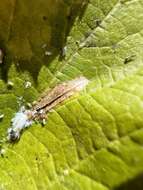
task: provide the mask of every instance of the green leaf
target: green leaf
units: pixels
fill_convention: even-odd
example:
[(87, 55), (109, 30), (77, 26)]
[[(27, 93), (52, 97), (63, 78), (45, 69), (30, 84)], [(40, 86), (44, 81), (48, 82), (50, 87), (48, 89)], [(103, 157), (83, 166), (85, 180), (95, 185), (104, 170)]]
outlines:
[[(91, 190), (128, 189), (143, 188), (142, 178), (143, 172), (143, 68), (143, 45), (143, 4), (142, 0), (100, 0), (90, 0), (90, 2), (74, 1), (46, 1), (42, 0), (28, 1), (25, 0), (21, 1), (0, 1), (0, 25), (1, 29), (0, 34), (1, 48), (4, 50), (5, 58), (1, 67), (0, 94), (0, 113), (5, 115), (0, 124), (0, 136), (2, 140), (6, 136), (6, 132), (10, 124), (10, 121), (19, 108), (21, 104), (26, 104), (36, 100), (43, 90), (53, 87), (59, 83), (69, 80), (82, 75), (89, 79), (89, 84), (86, 90), (71, 98), (55, 108), (52, 112), (48, 113), (48, 119), (45, 127), (35, 123), (31, 127), (24, 131), (19, 142), (12, 144), (2, 144), (2, 149), (6, 152), (0, 156), (0, 189), (12, 190), (13, 189), (22, 189), (35, 190), (40, 189), (83, 190), (87, 189)], [(67, 48), (66, 56), (62, 57), (58, 51), (66, 44)], [(26, 81), (30, 81), (32, 85), (29, 89), (25, 87)], [(54, 55), (48, 57), (44, 53), (50, 50)], [(13, 82), (13, 86), (9, 87), (5, 80)], [(43, 44), (47, 44), (46, 48), (43, 49)]]

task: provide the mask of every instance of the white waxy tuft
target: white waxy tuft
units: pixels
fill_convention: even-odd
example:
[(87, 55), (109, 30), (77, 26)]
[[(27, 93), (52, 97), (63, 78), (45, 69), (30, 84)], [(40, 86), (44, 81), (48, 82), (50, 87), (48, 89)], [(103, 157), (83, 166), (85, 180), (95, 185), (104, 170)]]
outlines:
[(19, 139), (21, 131), (25, 128), (31, 125), (33, 123), (31, 122), (33, 121), (29, 120), (28, 115), (28, 111), (24, 111), (24, 108), (22, 107), (19, 112), (16, 113), (14, 118), (10, 121), (12, 121), (12, 124), (11, 128), (8, 129), (8, 135), (7, 139), (10, 141), (13, 141)]

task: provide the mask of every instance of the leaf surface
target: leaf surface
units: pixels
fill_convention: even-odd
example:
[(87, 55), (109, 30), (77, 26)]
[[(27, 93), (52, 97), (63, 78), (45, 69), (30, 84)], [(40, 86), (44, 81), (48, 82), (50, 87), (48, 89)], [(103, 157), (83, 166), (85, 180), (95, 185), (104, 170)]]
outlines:
[[(20, 107), (20, 104), (27, 104), (37, 99), (41, 92), (47, 88), (51, 88), (64, 81), (70, 80), (78, 76), (85, 76), (90, 82), (85, 91), (71, 98), (55, 108), (48, 116), (47, 124), (43, 127), (39, 124), (34, 124), (23, 133), (19, 142), (14, 144), (4, 144), (3, 147), (6, 151), (0, 158), (0, 189), (12, 190), (13, 189), (23, 189), (34, 190), (41, 189), (82, 190), (86, 189), (93, 190), (95, 189), (100, 190), (119, 189), (126, 184), (131, 182), (143, 174), (143, 65), (143, 40), (142, 36), (143, 30), (143, 4), (142, 0), (116, 0), (102, 1), (92, 0), (85, 4), (80, 1), (73, 2), (63, 1), (46, 1), (42, 0), (30, 1), (11, 1), (0, 1), (0, 12), (1, 16), (0, 23), (1, 28), (0, 35), (1, 46), (5, 51), (5, 58), (1, 68), (0, 93), (0, 113), (4, 113), (4, 117), (0, 123), (0, 135), (1, 139), (5, 136), (11, 119)], [(64, 41), (67, 34), (66, 42), (67, 50), (65, 57), (59, 56), (59, 50), (65, 45)], [(50, 49), (53, 54), (51, 58), (43, 54)], [(13, 86), (10, 88), (3, 78), (13, 82)], [(32, 85), (29, 89), (25, 87), (27, 81), (30, 81)], [(71, 24), (73, 26), (68, 26), (67, 18), (71, 19), (73, 16)], [(47, 46), (42, 47), (46, 42)], [(60, 23), (58, 27), (55, 23)], [(126, 189), (130, 189), (127, 184)], [(77, 16), (74, 18), (73, 13)]]

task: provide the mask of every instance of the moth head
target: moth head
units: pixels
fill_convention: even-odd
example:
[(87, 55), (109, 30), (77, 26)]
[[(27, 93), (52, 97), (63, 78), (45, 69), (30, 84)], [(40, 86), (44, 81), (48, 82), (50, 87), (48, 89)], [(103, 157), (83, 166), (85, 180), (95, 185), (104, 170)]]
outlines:
[(14, 130), (13, 128), (9, 128), (8, 131), (8, 133), (7, 140), (11, 142), (17, 141), (20, 137), (20, 133), (19, 132)]
[(16, 113), (14, 118), (11, 121), (11, 125), (7, 132), (7, 140), (11, 142), (13, 142), (19, 139), (20, 137), (20, 133), (21, 135), (22, 130), (31, 124), (31, 121), (28, 120), (28, 113), (26, 111), (20, 110), (20, 111)]

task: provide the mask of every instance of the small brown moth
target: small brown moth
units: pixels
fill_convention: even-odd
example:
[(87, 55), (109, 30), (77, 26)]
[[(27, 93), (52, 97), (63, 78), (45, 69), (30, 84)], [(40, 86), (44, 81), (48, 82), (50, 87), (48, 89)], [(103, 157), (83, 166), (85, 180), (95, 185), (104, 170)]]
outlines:
[(21, 108), (19, 112), (16, 113), (14, 118), (12, 120), (12, 125), (8, 130), (8, 140), (10, 141), (14, 141), (20, 138), (21, 131), (25, 128), (31, 125), (34, 121), (35, 120), (42, 121), (40, 120), (45, 120), (46, 116), (46, 112), (47, 113), (56, 106), (60, 103), (67, 99), (73, 95), (77, 92), (83, 90), (88, 83), (88, 80), (84, 77), (79, 77), (75, 79), (58, 85), (54, 88), (46, 93), (41, 97), (39, 99), (33, 107), (29, 110), (27, 110), (23, 107)]

